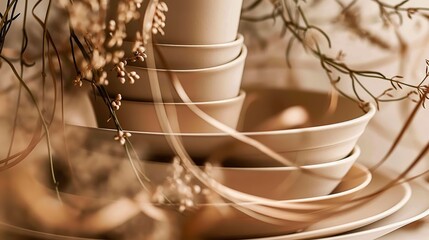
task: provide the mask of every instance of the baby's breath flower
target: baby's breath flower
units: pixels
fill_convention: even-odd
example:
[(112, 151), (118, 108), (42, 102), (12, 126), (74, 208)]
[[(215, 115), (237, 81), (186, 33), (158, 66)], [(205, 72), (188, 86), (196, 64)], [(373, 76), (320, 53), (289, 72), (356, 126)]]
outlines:
[(83, 84), (82, 79), (80, 75), (76, 76), (76, 77), (73, 81), (74, 86), (79, 86), (80, 88)]
[(140, 76), (134, 71), (128, 72), (125, 67), (127, 65), (127, 61), (125, 60), (121, 61), (119, 63), (115, 65), (114, 69), (117, 73), (117, 78), (123, 85), (127, 79), (130, 84), (134, 84), (136, 80), (140, 79)]
[(133, 56), (131, 57), (126, 58), (125, 61), (135, 62), (139, 61), (140, 62), (144, 62), (147, 57), (146, 50), (146, 49), (144, 46), (144, 39), (141, 33), (142, 32), (136, 32), (136, 39), (134, 42), (132, 49)]
[(116, 64), (120, 62), (124, 57), (125, 53), (123, 50), (118, 50), (113, 52), (111, 62), (115, 63)]
[(107, 75), (106, 71), (101, 71), (100, 75), (98, 79), (98, 84), (103, 85), (108, 85)]
[(147, 57), (146, 50), (141, 41), (136, 41), (133, 47), (133, 57), (128, 59), (130, 61), (134, 62), (138, 61), (140, 62), (144, 62)]
[(116, 28), (116, 22), (114, 20), (110, 20), (109, 23), (109, 28), (110, 32), (113, 32)]
[[(126, 37), (126, 25), (131, 21), (140, 18), (140, 9), (144, 0), (122, 0), (118, 1), (115, 17), (112, 19), (104, 19), (108, 11), (107, 7), (113, 7), (113, 3), (109, 5), (107, 0), (97, 0), (99, 1), (87, 0), (73, 1), (61, 0), (60, 3), (68, 12), (70, 17), (70, 24), (78, 38), (85, 39), (89, 52), (88, 50), (89, 59), (78, 59), (77, 65), (81, 65), (77, 72), (81, 72), (81, 76), (97, 84), (104, 85), (108, 85), (107, 74), (102, 70), (110, 63), (117, 64), (122, 61), (126, 66), (126, 60), (123, 59), (125, 55), (124, 51), (117, 48), (122, 46), (123, 42)], [(140, 77), (134, 73), (128, 73), (123, 66), (117, 69), (119, 81), (123, 83), (127, 81), (133, 83)], [(143, 61), (146, 56), (145, 49), (138, 47), (130, 61)], [(82, 84), (77, 80), (73, 83), (78, 86)], [(160, 11), (165, 8), (160, 6)]]
[(91, 65), (94, 69), (99, 69), (105, 66), (106, 62), (106, 60), (102, 53), (100, 53), (100, 51), (96, 49), (92, 52)]
[(194, 183), (193, 176), (183, 167), (179, 158), (174, 158), (171, 170), (172, 172), (171, 176), (166, 178), (165, 182), (160, 186), (157, 187), (155, 192), (152, 198), (155, 202), (160, 203), (164, 203), (167, 201), (174, 204), (178, 204), (178, 210), (182, 212), (188, 209), (195, 207), (198, 196), (205, 191), (198, 185)]
[(113, 100), (111, 104), (113, 109), (116, 110), (116, 111), (120, 109), (122, 97), (121, 94), (117, 94), (117, 95), (115, 99), (116, 100)]
[(119, 141), (121, 145), (124, 145), (126, 142), (126, 138), (127, 138), (131, 137), (131, 133), (125, 132), (121, 130), (118, 130), (118, 134), (114, 137), (114, 140)]
[(168, 11), (168, 8), (165, 2), (158, 2), (153, 19), (152, 24), (152, 33), (155, 34), (159, 33), (162, 35), (164, 35), (165, 34), (163, 30), (163, 29), (165, 26), (166, 17), (164, 13)]

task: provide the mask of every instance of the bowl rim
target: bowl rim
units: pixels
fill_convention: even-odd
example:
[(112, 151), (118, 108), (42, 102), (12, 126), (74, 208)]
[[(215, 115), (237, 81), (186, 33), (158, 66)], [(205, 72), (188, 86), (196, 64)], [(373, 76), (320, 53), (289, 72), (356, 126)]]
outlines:
[[(364, 182), (360, 184), (356, 187), (342, 192), (331, 194), (321, 196), (304, 198), (293, 199), (279, 200), (274, 200), (279, 204), (317, 204), (317, 201), (325, 201), (357, 192), (366, 188), (371, 182), (373, 177), (369, 170), (361, 164), (355, 162), (351, 168), (355, 168), (360, 167), (360, 170), (367, 170), (362, 172), (366, 173), (368, 171), (369, 174), (361, 175), (367, 177)], [(197, 206), (205, 206), (226, 207), (236, 205), (243, 206), (247, 205), (264, 204), (264, 201), (245, 201), (237, 203), (224, 203), (220, 202), (216, 203), (201, 203)]]
[(239, 94), (235, 97), (226, 99), (210, 101), (198, 102), (191, 102), (187, 103), (183, 102), (153, 102), (147, 101), (129, 100), (125, 98), (122, 98), (121, 103), (122, 101), (122, 104), (130, 103), (142, 105), (147, 105), (151, 106), (156, 105), (179, 106), (195, 105), (197, 106), (202, 105), (206, 106), (207, 105), (215, 105), (232, 103), (237, 102), (244, 100), (246, 93), (244, 90), (240, 90)]
[[(148, 44), (152, 45), (156, 45), (162, 47), (174, 48), (195, 49), (205, 48), (206, 49), (210, 49), (225, 48), (238, 46), (243, 44), (244, 42), (244, 37), (241, 33), (237, 33), (237, 38), (233, 41), (223, 43), (213, 44), (181, 44), (161, 43), (154, 42)], [(124, 40), (123, 43), (128, 45), (134, 44), (134, 41)]]
[[(320, 196), (302, 198), (281, 200), (275, 200), (280, 204), (284, 204), (295, 203), (299, 204), (312, 203), (316, 203), (319, 201), (326, 201), (337, 198), (349, 195), (350, 194), (356, 193), (368, 186), (372, 179), (372, 175), (368, 168), (362, 164), (356, 162), (355, 161), (351, 167), (345, 175), (345, 176), (353, 170), (357, 171), (356, 178), (362, 180), (354, 186), (343, 191)], [(231, 205), (228, 203), (200, 203), (199, 206), (226, 206)], [(259, 201), (246, 201), (239, 203), (239, 205), (244, 204), (257, 204)], [(151, 162), (151, 164), (164, 165), (171, 165), (171, 163), (157, 162)], [(344, 181), (344, 177), (340, 181), (340, 183)], [(245, 171), (245, 168), (240, 169)], [(278, 168), (284, 168), (283, 166)], [(221, 167), (223, 169), (227, 168)]]
[[(363, 131), (359, 133), (346, 139), (338, 141), (330, 141), (329, 143), (325, 144), (320, 144), (316, 146), (309, 147), (305, 147), (297, 149), (277, 150), (275, 150), (276, 153), (281, 154), (293, 152), (301, 152), (311, 150), (315, 150), (322, 149), (340, 144), (346, 143), (353, 142), (357, 141), (363, 133)], [(246, 156), (250, 155), (257, 156), (265, 155), (264, 153), (260, 152), (256, 153), (245, 153), (241, 156)]]
[[(354, 169), (357, 169), (359, 178), (362, 178), (363, 181), (359, 183), (355, 186), (344, 191), (321, 196), (302, 198), (294, 199), (278, 200), (274, 200), (280, 204), (305, 204), (309, 203), (312, 204), (316, 203), (320, 201), (326, 201), (356, 193), (367, 187), (371, 182), (373, 177), (370, 171), (362, 164), (358, 163), (354, 163), (347, 174)], [(260, 201), (242, 201), (244, 202), (234, 203), (221, 202), (211, 203), (198, 203), (197, 206), (214, 206), (225, 207), (229, 206), (238, 205), (242, 206), (245, 205), (249, 205), (260, 204)], [(84, 196), (73, 193), (64, 192), (60, 192), (61, 196), (69, 197), (73, 198), (90, 199), (100, 199), (107, 200), (109, 204), (113, 203), (118, 201), (118, 199), (102, 198), (98, 198), (90, 196)], [(54, 191), (47, 187), (38, 181), (35, 181), (42, 187), (49, 191)], [(169, 205), (173, 205), (175, 204), (170, 204), (150, 203), (156, 206)], [(340, 185), (343, 180), (341, 178)]]
[[(356, 186), (341, 192), (336, 193), (332, 193), (327, 195), (312, 197), (293, 199), (279, 200), (275, 200), (280, 204), (285, 204), (294, 203), (299, 204), (312, 203), (316, 203), (320, 201), (325, 201), (341, 197), (346, 196), (350, 194), (356, 193), (363, 189), (367, 187), (372, 180), (372, 175), (370, 171), (363, 165), (358, 163), (354, 163), (350, 170), (354, 169), (358, 169), (359, 173), (359, 178), (362, 176), (363, 181)], [(200, 203), (199, 206), (220, 206), (224, 205), (227, 206), (232, 204), (226, 203)], [(237, 204), (241, 205), (244, 204), (244, 205), (249, 204), (258, 204), (258, 202), (250, 201), (246, 201)], [(344, 180), (342, 179), (340, 183)]]
[(241, 48), (240, 54), (234, 59), (231, 61), (224, 64), (212, 67), (205, 68), (191, 69), (171, 69), (153, 68), (141, 67), (129, 65), (126, 65), (125, 68), (130, 71), (149, 71), (164, 72), (185, 73), (190, 73), (210, 71), (219, 71), (228, 68), (230, 68), (241, 63), (245, 64), (244, 63), (247, 56), (248, 51), (246, 45), (243, 44)]
[[(354, 163), (350, 170), (357, 169), (363, 181), (357, 184), (357, 186), (348, 189), (344, 191), (321, 196), (302, 198), (294, 199), (278, 200), (274, 200), (280, 204), (313, 204), (322, 201), (334, 200), (341, 197), (356, 193), (367, 187), (373, 178), (371, 172), (363, 165), (358, 163)], [(260, 201), (242, 201), (244, 202), (234, 203), (221, 202), (211, 203), (198, 203), (197, 206), (214, 206), (225, 207), (229, 206), (238, 205), (242, 206), (245, 205), (249, 205), (260, 204)], [(65, 192), (60, 192), (61, 195), (66, 197), (88, 199), (98, 199), (90, 196), (82, 196), (77, 194)], [(100, 198), (101, 199), (108, 200), (110, 204), (118, 201), (118, 199)], [(54, 191), (37, 181), (35, 181), (49, 191)], [(150, 203), (156, 206), (168, 205), (172, 204), (168, 204)], [(340, 183), (344, 180), (341, 180), (340, 182)]]
[[(299, 167), (308, 170), (313, 170), (326, 168), (344, 164), (350, 162), (356, 161), (359, 157), (361, 153), (360, 147), (357, 144), (353, 149), (349, 155), (341, 159), (333, 161), (321, 163), (308, 165), (303, 165)], [(213, 169), (220, 169), (224, 171), (231, 171), (250, 172), (254, 171), (261, 172), (271, 172), (288, 171), (292, 171), (300, 169), (296, 166), (290, 166), (268, 167), (232, 167), (212, 166)], [(149, 162), (154, 164), (163, 165), (170, 165), (171, 163), (162, 162), (148, 161), (144, 162)]]
[[(348, 126), (355, 125), (360, 123), (367, 122), (374, 116), (376, 112), (376, 108), (374, 104), (369, 103), (367, 110), (359, 117), (344, 121), (330, 124), (326, 125), (316, 126), (301, 128), (278, 130), (266, 131), (260, 131), (238, 132), (246, 136), (258, 136), (281, 135), (285, 135), (309, 132), (318, 132), (330, 130), (336, 128), (340, 128)], [(230, 136), (230, 134), (224, 132), (210, 133), (184, 133), (178, 132), (174, 133), (160, 132), (150, 132), (140, 131), (126, 130), (132, 134), (139, 135), (162, 136), (169, 136), (192, 137), (221, 137)], [(75, 126), (85, 128), (93, 129), (97, 129), (101, 131), (116, 131), (115, 129), (103, 128), (86, 126), (66, 123), (66, 125)]]
[[(307, 198), (284, 200), (291, 203), (304, 203), (318, 201), (323, 201), (333, 199), (344, 196), (354, 193), (355, 193), (367, 187), (372, 180), (372, 175), (368, 168), (363, 165), (359, 163), (354, 163), (350, 170), (349, 171), (346, 175), (353, 170), (357, 169), (358, 173), (356, 178), (361, 179), (362, 177), (362, 181), (360, 182), (355, 186), (348, 189), (344, 191), (332, 193), (327, 195)], [(341, 184), (344, 180), (344, 177), (340, 182)]]

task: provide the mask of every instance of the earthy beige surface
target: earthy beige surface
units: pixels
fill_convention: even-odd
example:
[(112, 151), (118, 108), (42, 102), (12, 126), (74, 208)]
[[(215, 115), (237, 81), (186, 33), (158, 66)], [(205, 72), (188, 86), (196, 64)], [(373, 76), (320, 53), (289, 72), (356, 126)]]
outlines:
[[(111, 70), (108, 74), (109, 84), (105, 87), (111, 96), (115, 96), (120, 93), (124, 99), (132, 100), (151, 101), (156, 99), (153, 94), (155, 84), (159, 86), (162, 98), (166, 102), (184, 102), (187, 98), (183, 98), (183, 94), (179, 94), (179, 88), (182, 89), (189, 99), (196, 102), (222, 100), (234, 97), (238, 95), (242, 81), (243, 71), (247, 54), (247, 48), (243, 45), (239, 56), (233, 60), (217, 66), (206, 68), (195, 68), (183, 70), (171, 69), (151, 69), (133, 66), (124, 66), (130, 72), (135, 72), (141, 77), (132, 84), (123, 84), (118, 80), (115, 72)], [(152, 83), (149, 78), (150, 74), (156, 74), (157, 78)], [(171, 74), (175, 74), (173, 79)]]

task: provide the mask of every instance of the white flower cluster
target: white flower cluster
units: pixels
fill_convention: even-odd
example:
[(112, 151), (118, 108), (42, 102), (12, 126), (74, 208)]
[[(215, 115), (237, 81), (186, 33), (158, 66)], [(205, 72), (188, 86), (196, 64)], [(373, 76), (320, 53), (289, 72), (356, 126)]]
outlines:
[(188, 209), (195, 207), (199, 196), (208, 194), (208, 189), (203, 189), (200, 185), (196, 184), (192, 174), (188, 173), (184, 167), (183, 167), (179, 158), (175, 158), (173, 162), (172, 169), (172, 175), (166, 178), (164, 184), (157, 187), (155, 192), (153, 196), (154, 201), (158, 203), (165, 203), (178, 204), (178, 209), (182, 212)]
[(98, 1), (90, 0), (78, 0), (71, 2), (67, 0), (61, 0), (60, 3), (69, 12), (70, 25), (77, 37), (81, 40), (82, 44), (79, 48), (82, 53), (75, 51), (73, 54), (77, 61), (78, 68), (78, 77), (75, 78), (74, 83), (77, 86), (82, 86), (82, 80), (87, 80), (93, 83), (103, 85), (108, 85), (106, 66), (109, 64), (114, 64), (116, 70), (121, 69), (117, 77), (121, 82), (125, 82), (124, 77), (128, 78), (129, 82), (133, 83), (139, 76), (135, 73), (128, 73), (124, 67), (128, 61), (143, 61), (146, 56), (144, 46), (138, 46), (133, 57), (129, 59), (124, 59), (125, 53), (121, 47), (126, 37), (126, 26), (130, 21), (139, 19), (143, 0), (118, 0), (116, 12), (114, 19), (108, 19), (108, 12), (113, 10), (108, 8), (114, 6), (105, 0)]

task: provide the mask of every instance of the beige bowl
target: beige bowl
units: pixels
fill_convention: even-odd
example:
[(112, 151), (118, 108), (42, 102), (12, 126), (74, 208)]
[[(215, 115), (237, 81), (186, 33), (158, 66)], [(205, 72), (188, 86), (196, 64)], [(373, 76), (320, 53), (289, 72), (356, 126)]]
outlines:
[[(247, 215), (228, 204), (202, 204), (198, 210), (192, 215), (183, 217), (184, 226), (183, 229), (192, 237), (196, 239), (245, 239), (263, 236), (273, 236), (282, 235), (302, 230), (312, 224), (305, 222), (294, 221), (292, 216), (290, 220), (286, 220), (279, 222), (282, 224), (273, 224), (264, 222)], [(355, 183), (350, 184), (346, 181), (341, 183), (338, 188), (349, 189), (342, 192), (338, 191), (326, 196), (292, 200), (278, 201), (277, 204), (294, 204), (303, 208), (309, 207), (307, 210), (302, 210), (295, 212), (299, 215), (303, 215), (312, 216), (312, 214), (320, 215), (326, 212), (332, 212), (340, 206), (344, 206), (351, 200), (369, 184), (371, 180), (371, 175), (366, 168), (356, 164), (344, 178), (354, 179)], [(256, 207), (256, 203), (249, 202), (238, 204), (242, 207)]]
[[(123, 100), (120, 108), (116, 113), (123, 129), (127, 130), (151, 132), (163, 132), (156, 111), (156, 105), (161, 106), (161, 103), (146, 102)], [(208, 132), (220, 132), (220, 130), (211, 125), (191, 110), (187, 103), (164, 103), (167, 115), (174, 132), (185, 132), (189, 133)], [(218, 101), (202, 102), (196, 102), (189, 104), (199, 109), (211, 117), (235, 130), (237, 125), (241, 109), (246, 95), (242, 90), (238, 97)], [(115, 128), (112, 121), (107, 122), (110, 116), (107, 108), (99, 96), (93, 101), (93, 105), (99, 127), (106, 128)], [(175, 127), (175, 121), (176, 115), (179, 128)]]
[[(164, 44), (157, 44), (153, 45), (155, 54), (155, 60), (157, 68), (162, 69), (172, 69), (183, 70), (196, 69), (209, 68), (223, 65), (232, 61), (238, 57), (242, 49), (244, 39), (242, 34), (238, 34), (237, 39), (234, 41), (226, 43), (206, 45), (186, 45)], [(121, 48), (125, 53), (125, 57), (133, 57), (133, 52), (134, 42), (128, 41), (125, 40)], [(141, 67), (146, 67), (146, 62), (129, 62), (129, 65)]]
[(106, 88), (110, 95), (115, 95), (119, 93), (125, 98), (142, 101), (152, 101), (153, 99), (148, 75), (151, 70), (157, 73), (158, 79), (164, 100), (169, 102), (176, 101), (181, 101), (180, 97), (177, 93), (171, 81), (171, 74), (174, 74), (178, 79), (184, 90), (190, 99), (195, 102), (200, 102), (221, 100), (236, 97), (240, 90), (241, 83), (247, 50), (244, 44), (240, 54), (236, 59), (228, 63), (214, 67), (208, 68), (181, 70), (151, 69), (133, 66), (125, 66), (129, 72), (134, 71), (141, 76), (133, 85), (128, 83), (122, 84), (116, 79), (116, 74), (111, 70), (108, 75), (109, 84)]
[[(298, 230), (304, 226), (290, 221), (282, 226), (262, 222), (245, 215), (236, 210), (231, 204), (216, 201), (209, 203), (199, 203), (196, 209), (189, 212), (181, 213), (176, 212), (175, 216), (184, 224), (179, 231), (183, 231), (193, 235), (203, 235), (212, 237), (255, 236), (273, 235)], [(64, 227), (69, 230), (73, 230), (73, 234), (100, 234), (127, 223), (137, 215), (141, 214), (140, 207), (146, 205), (144, 201), (137, 205), (132, 201), (126, 199), (121, 195), (106, 199), (104, 191), (94, 187), (94, 192), (99, 193), (94, 195), (84, 191), (80, 192), (80, 187), (77, 192), (69, 193), (61, 193), (62, 207), (62, 214), (73, 214), (66, 209), (77, 209), (83, 211), (91, 209), (91, 213), (86, 215), (82, 218), (77, 218), (75, 214), (69, 216), (70, 220), (86, 223), (70, 225), (70, 221), (56, 222), (59, 227)], [(276, 201), (276, 205), (282, 205), (293, 204), (301, 208), (298, 214), (305, 214), (325, 210), (329, 211), (338, 204), (343, 205), (352, 199), (371, 182), (371, 174), (365, 167), (355, 163), (331, 194), (317, 197), (290, 200)], [(170, 175), (170, 164), (143, 162), (153, 183), (160, 184)], [(49, 178), (49, 174), (43, 177), (32, 174), (28, 181), (34, 181), (33, 189), (39, 188), (46, 193), (38, 198), (56, 202), (57, 198), (56, 192), (38, 183), (41, 179)], [(81, 151), (92, 145), (96, 152), (98, 144), (95, 139), (89, 138), (87, 144), (76, 150)], [(122, 159), (104, 152), (98, 156), (106, 161)], [(203, 231), (195, 232), (190, 226), (210, 223), (214, 221), (212, 226), (205, 226)], [(227, 215), (219, 216), (215, 215), (205, 219), (207, 212), (215, 212), (221, 210)], [(237, 205), (251, 207), (262, 203), (250, 202), (242, 202)], [(74, 164), (78, 164), (85, 158), (71, 159)], [(242, 227), (236, 228), (232, 226), (250, 226), (245, 224), (250, 224), (251, 230)], [(159, 205), (158, 206), (167, 209), (172, 206)], [(115, 215), (114, 219), (105, 216)], [(258, 170), (252, 171), (259, 175)], [(259, 181), (256, 177), (252, 182)], [(177, 210), (177, 205), (172, 207)], [(129, 174), (133, 174), (131, 168)], [(119, 144), (110, 143), (115, 146)], [(73, 158), (76, 153), (70, 156)], [(247, 170), (243, 170), (239, 175)]]
[[(169, 9), (166, 13), (166, 25), (164, 29), (165, 35), (158, 34), (154, 36), (157, 42), (161, 43), (182, 44), (215, 44), (231, 42), (235, 40), (237, 34), (243, 0), (179, 0), (164, 0)], [(127, 38), (131, 40), (135, 40), (135, 32), (142, 30), (142, 22), (143, 16), (137, 21), (133, 21), (127, 25)], [(111, 11), (108, 15), (114, 16), (117, 12)], [(148, 1), (144, 1), (144, 5)], [(141, 10), (144, 11), (145, 7)]]
[[(349, 154), (364, 131), (371, 118), (375, 115), (376, 109), (371, 103), (364, 111), (354, 102), (343, 97), (339, 97), (333, 110), (329, 112), (331, 101), (330, 95), (325, 93), (299, 90), (271, 89), (249, 89), (247, 98), (246, 107), (243, 111), (241, 129), (247, 136), (269, 147), (275, 152), (287, 159), (302, 165), (308, 165), (328, 162), (343, 158)], [(234, 157), (237, 164), (267, 167), (268, 166), (282, 166), (277, 162), (275, 162), (269, 157), (255, 148), (245, 144), (234, 141), (233, 146), (229, 148), (228, 154)], [(291, 111), (286, 116), (285, 124), (290, 126), (286, 129), (282, 129), (274, 119), (282, 119), (286, 109)], [(303, 115), (308, 119), (301, 123), (297, 120)]]
[[(243, 134), (264, 144), (288, 159), (303, 164), (314, 164), (333, 161), (344, 158), (350, 153), (376, 111), (374, 106), (370, 105), (366, 113), (352, 101), (343, 97), (339, 97), (337, 107), (331, 114), (325, 114), (329, 104), (329, 95), (325, 93), (296, 90), (260, 88), (262, 89), (246, 89), (247, 96), (244, 104), (245, 108), (242, 112), (241, 118), (243, 129)], [(205, 158), (232, 145), (240, 147), (231, 149), (237, 161), (241, 159), (244, 165), (260, 166), (267, 167), (281, 165), (250, 146), (243, 145), (225, 133), (201, 133), (176, 133), (180, 137), (189, 154), (193, 157)], [(280, 111), (291, 106), (301, 106), (308, 111), (310, 123), (305, 126), (300, 126), (290, 129), (279, 130), (253, 131), (251, 129), (275, 115)], [(132, 131), (132, 141), (135, 146), (145, 146), (149, 153), (156, 155), (174, 155), (166, 139), (167, 134), (162, 132), (144, 132)], [(85, 132), (97, 138), (101, 141), (108, 141), (117, 133), (113, 130), (92, 128), (83, 126), (68, 126), (78, 131)]]
[[(343, 159), (327, 163), (303, 166), (304, 171), (293, 167), (276, 167), (258, 168), (236, 167), (213, 167), (210, 173), (213, 177), (226, 186), (239, 191), (261, 197), (278, 200), (296, 199), (323, 196), (330, 194), (338, 185), (360, 155), (360, 149), (356, 146), (350, 155)], [(146, 174), (151, 181), (155, 183), (162, 183), (169, 174), (169, 168), (170, 164), (154, 162), (147, 162), (145, 165)]]

